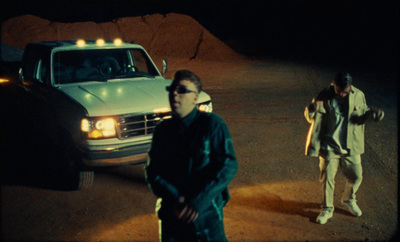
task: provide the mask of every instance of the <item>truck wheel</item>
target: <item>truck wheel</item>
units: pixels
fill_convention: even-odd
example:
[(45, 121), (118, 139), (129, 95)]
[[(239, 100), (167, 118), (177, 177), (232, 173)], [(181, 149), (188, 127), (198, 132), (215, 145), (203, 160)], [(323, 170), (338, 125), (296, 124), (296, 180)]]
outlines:
[(67, 174), (68, 172), (67, 178), (70, 182), (71, 185), (71, 189), (76, 190), (81, 190), (86, 189), (92, 186), (94, 179), (94, 171), (86, 169), (81, 165), (77, 165), (80, 163), (75, 159), (71, 159), (72, 157), (68, 160), (69, 165), (68, 163)]
[(84, 165), (77, 154), (75, 149), (73, 143), (72, 139), (69, 133), (60, 128), (58, 131), (58, 137), (63, 137), (63, 139), (59, 139), (56, 141), (58, 149), (60, 170), (63, 175), (63, 180), (64, 188), (71, 190), (81, 190), (86, 189), (92, 186), (94, 179), (94, 171)]
[(94, 172), (92, 171), (78, 171), (77, 175), (78, 175), (77, 179), (77, 183), (76, 190), (81, 190), (86, 189), (92, 186), (94, 179)]

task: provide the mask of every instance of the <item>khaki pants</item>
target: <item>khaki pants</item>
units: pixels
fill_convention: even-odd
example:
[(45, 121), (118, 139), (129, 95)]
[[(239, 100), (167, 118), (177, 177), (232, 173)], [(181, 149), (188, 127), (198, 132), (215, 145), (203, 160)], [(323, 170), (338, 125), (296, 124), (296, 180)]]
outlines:
[(320, 180), (322, 186), (323, 194), (323, 202), (322, 207), (327, 208), (334, 207), (333, 203), (334, 199), (335, 178), (339, 165), (347, 180), (344, 191), (342, 195), (342, 201), (347, 202), (356, 201), (356, 193), (363, 179), (362, 174), (361, 156), (359, 155), (352, 156), (346, 155), (341, 155), (333, 154), (329, 153), (327, 156), (323, 155), (319, 156)]

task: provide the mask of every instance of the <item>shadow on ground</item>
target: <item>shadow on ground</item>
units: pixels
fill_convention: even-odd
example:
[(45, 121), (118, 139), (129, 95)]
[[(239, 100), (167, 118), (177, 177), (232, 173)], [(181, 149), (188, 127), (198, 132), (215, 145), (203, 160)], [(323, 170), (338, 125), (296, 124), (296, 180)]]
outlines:
[(56, 158), (57, 156), (56, 148), (53, 143), (44, 136), (21, 112), (22, 110), (15, 107), (16, 103), (4, 102), (4, 96), (2, 96), (1, 121), (0, 153), (1, 171), (1, 177), (2, 185), (20, 185), (29, 186), (47, 189), (62, 190), (71, 190), (70, 185), (64, 177), (62, 172), (57, 166)]
[(253, 196), (249, 196), (246, 194), (234, 194), (235, 199), (232, 198), (231, 205), (235, 206), (248, 207), (253, 209), (264, 210), (293, 215), (298, 215), (309, 218), (310, 221), (315, 221), (315, 219), (318, 215), (319, 212), (313, 211), (320, 208), (320, 204), (316, 203), (287, 200), (282, 199), (281, 197), (277, 195), (267, 191), (266, 191), (261, 194), (259, 193)]

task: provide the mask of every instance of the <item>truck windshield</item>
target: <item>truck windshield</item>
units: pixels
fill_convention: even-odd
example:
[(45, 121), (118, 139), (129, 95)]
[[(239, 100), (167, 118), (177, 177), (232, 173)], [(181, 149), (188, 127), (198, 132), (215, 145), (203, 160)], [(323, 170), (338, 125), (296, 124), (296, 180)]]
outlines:
[(147, 77), (152, 77), (160, 75), (150, 60), (145, 52), (140, 49), (96, 49), (94, 50), (77, 50), (61, 51), (55, 52), (53, 57), (52, 74), (55, 84), (63, 84), (94, 81), (101, 81), (118, 78)]

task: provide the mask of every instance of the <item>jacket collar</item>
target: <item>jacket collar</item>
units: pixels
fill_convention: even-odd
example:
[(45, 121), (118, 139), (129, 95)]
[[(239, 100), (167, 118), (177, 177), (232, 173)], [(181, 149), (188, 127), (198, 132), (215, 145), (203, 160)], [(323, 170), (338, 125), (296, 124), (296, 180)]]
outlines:
[(189, 127), (194, 121), (198, 115), (199, 112), (196, 106), (186, 117), (182, 118), (182, 119), (174, 115), (173, 114), (173, 119), (179, 123), (183, 124), (185, 127)]

